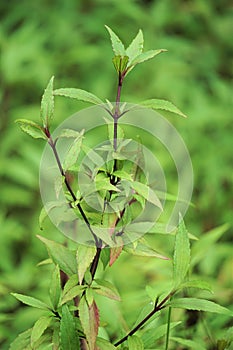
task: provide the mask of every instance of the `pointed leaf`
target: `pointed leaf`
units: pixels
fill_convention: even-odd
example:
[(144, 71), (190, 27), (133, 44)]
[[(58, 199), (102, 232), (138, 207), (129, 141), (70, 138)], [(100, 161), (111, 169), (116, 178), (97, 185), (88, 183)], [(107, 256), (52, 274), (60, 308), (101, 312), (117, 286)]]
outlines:
[(23, 350), (28, 349), (28, 346), (30, 346), (30, 338), (32, 330), (33, 329), (29, 329), (24, 332), (18, 335), (16, 339), (12, 342), (10, 346), (10, 350)]
[(60, 300), (61, 294), (61, 289), (60, 270), (58, 266), (58, 265), (56, 265), (52, 275), (49, 292), (51, 302), (53, 306), (53, 309), (56, 310), (58, 306)]
[(118, 56), (120, 55), (113, 57), (113, 63), (115, 68), (117, 72), (117, 73), (121, 73), (125, 71), (129, 60), (129, 57), (127, 56)]
[(85, 289), (87, 287), (83, 286), (77, 285), (71, 288), (65, 293), (63, 295), (61, 301), (61, 305), (65, 304), (66, 303), (71, 300), (72, 300), (79, 295), (81, 295)]
[(231, 316), (233, 316), (233, 314), (230, 310), (211, 301), (203, 299), (193, 298), (181, 298), (177, 299), (174, 299), (166, 305), (175, 308), (180, 308), (190, 310), (194, 310), (210, 312), (214, 313), (225, 314)]
[(97, 350), (113, 350), (117, 348), (105, 339), (101, 338), (98, 337), (96, 342), (97, 346)]
[(185, 282), (180, 285), (180, 289), (189, 288), (196, 288), (204, 290), (206, 290), (212, 293), (212, 289), (210, 284), (208, 282), (201, 280), (190, 280)]
[(135, 65), (143, 62), (153, 58), (157, 55), (163, 52), (165, 52), (168, 50), (164, 49), (160, 49), (156, 50), (150, 50), (146, 52), (144, 52), (140, 54), (131, 61), (130, 67), (135, 66)]
[(28, 296), (21, 294), (15, 293), (11, 293), (12, 297), (13, 296), (20, 301), (25, 304), (33, 307), (45, 310), (50, 310), (50, 307), (48, 305), (41, 301), (33, 297)]
[(94, 259), (95, 256), (97, 251), (96, 247), (94, 246), (79, 245), (77, 251), (76, 256), (77, 264), (77, 268), (79, 280), (79, 283), (82, 284), (83, 278), (85, 274), (85, 273)]
[(84, 130), (83, 130), (78, 137), (74, 140), (69, 149), (65, 157), (63, 165), (63, 168), (65, 171), (71, 168), (77, 161), (80, 153), (82, 142)]
[(57, 264), (61, 270), (70, 276), (75, 274), (76, 272), (77, 274), (76, 265), (76, 261), (74, 253), (67, 248), (61, 244), (47, 239), (41, 236), (37, 235), (38, 238), (45, 244), (49, 254), (55, 264)]
[(182, 345), (186, 348), (188, 347), (189, 348), (197, 350), (206, 350), (206, 347), (203, 347), (200, 343), (200, 342), (195, 341), (187, 339), (185, 339), (177, 337), (171, 337), (170, 339), (173, 341), (178, 343)]
[(47, 128), (49, 127), (51, 119), (53, 118), (54, 108), (53, 86), (54, 77), (52, 77), (49, 82), (46, 88), (42, 97), (41, 104), (41, 118), (43, 122), (43, 126)]
[(132, 244), (124, 246), (124, 251), (125, 251), (130, 254), (138, 256), (153, 257), (159, 258), (165, 260), (169, 260), (169, 258), (161, 254), (149, 246), (144, 244), (140, 242), (138, 242), (135, 248)]
[(125, 48), (123, 44), (117, 35), (113, 32), (111, 28), (109, 28), (106, 24), (105, 26), (108, 31), (110, 35), (113, 50), (116, 56), (120, 55), (121, 56), (126, 56), (126, 53)]
[(77, 330), (76, 329), (75, 320), (73, 314), (72, 316), (67, 305), (62, 306), (62, 315), (60, 323), (60, 332), (61, 350), (79, 350), (80, 348), (80, 344)]
[(190, 245), (188, 236), (188, 232), (186, 228), (183, 220), (182, 220), (179, 225), (178, 230), (176, 234), (174, 251), (173, 264), (173, 270), (174, 288), (177, 288), (184, 280), (187, 274), (190, 264)]
[[(145, 348), (153, 348), (156, 341), (157, 340), (165, 336), (167, 332), (167, 323), (156, 328), (156, 333), (154, 327), (152, 329), (144, 330), (146, 331), (142, 334), (142, 338)], [(179, 320), (178, 322), (174, 322), (170, 323), (170, 329), (172, 329), (181, 324), (181, 323)]]
[(93, 292), (92, 288), (88, 287), (85, 292), (86, 300), (88, 304), (89, 307), (91, 307), (93, 303), (94, 299)]
[(93, 94), (87, 91), (81, 89), (71, 88), (62, 88), (54, 90), (54, 95), (57, 95), (71, 98), (86, 102), (88, 102), (94, 104), (102, 104), (103, 102), (103, 101)]
[(142, 183), (135, 181), (131, 183), (131, 187), (140, 195), (148, 201), (150, 202), (161, 209), (162, 210), (163, 210), (162, 205), (158, 197), (154, 191), (148, 186)]
[(47, 138), (42, 127), (38, 124), (32, 121), (24, 119), (18, 119), (14, 122), (18, 123), (22, 131), (26, 133), (32, 137), (36, 139), (39, 138), (43, 138), (41, 139), (47, 140)]
[(141, 28), (138, 33), (129, 46), (126, 50), (126, 53), (129, 58), (129, 66), (133, 60), (142, 53), (144, 41), (143, 36), (143, 32), (142, 34)]
[(71, 276), (70, 277), (66, 283), (63, 289), (63, 295), (65, 295), (69, 290), (78, 285), (78, 278), (77, 274), (75, 274)]
[(81, 132), (78, 132), (78, 131), (71, 129), (63, 129), (60, 134), (59, 136), (59, 140), (61, 138), (77, 138), (83, 135), (84, 131), (83, 129)]
[(52, 320), (52, 318), (47, 316), (42, 316), (37, 320), (32, 329), (31, 338), (31, 345), (33, 349), (35, 344), (38, 341), (45, 331), (49, 326)]
[(113, 264), (117, 259), (120, 255), (123, 249), (123, 242), (122, 240), (122, 245), (116, 247), (112, 247), (110, 250), (110, 257), (109, 266), (112, 266)]
[(187, 116), (178, 109), (172, 102), (164, 100), (158, 99), (151, 99), (141, 102), (140, 104), (148, 108), (154, 109), (157, 110), (162, 109), (160, 110), (165, 110), (169, 112), (174, 113), (183, 117), (186, 118)]
[(129, 350), (144, 350), (144, 346), (142, 341), (138, 336), (134, 335), (128, 338), (128, 342)]
[(113, 284), (108, 281), (104, 280), (96, 279), (95, 282), (97, 283), (98, 287), (97, 289), (95, 286), (94, 290), (96, 293), (107, 297), (114, 300), (120, 301), (121, 299), (119, 294), (116, 288)]
[(89, 347), (90, 350), (95, 350), (96, 338), (97, 338), (99, 323), (99, 314), (97, 306), (95, 302), (89, 307), (85, 298), (86, 297), (82, 297), (79, 304), (79, 315), (82, 327), (86, 337)]

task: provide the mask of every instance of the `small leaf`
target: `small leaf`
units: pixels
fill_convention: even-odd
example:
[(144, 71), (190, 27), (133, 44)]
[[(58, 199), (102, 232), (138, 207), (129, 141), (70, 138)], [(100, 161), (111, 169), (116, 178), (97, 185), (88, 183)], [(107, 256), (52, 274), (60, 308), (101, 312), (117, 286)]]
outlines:
[(42, 316), (37, 320), (32, 329), (31, 338), (31, 345), (33, 349), (35, 344), (38, 341), (43, 334), (44, 332), (49, 326), (52, 320), (52, 318), (47, 316)]
[(131, 61), (130, 67), (135, 66), (135, 65), (143, 62), (153, 58), (157, 55), (163, 52), (165, 52), (168, 50), (164, 49), (160, 49), (156, 50), (150, 50), (146, 52), (144, 52), (140, 54)]
[(120, 55), (113, 57), (113, 63), (115, 68), (117, 72), (117, 73), (121, 73), (125, 72), (129, 59), (129, 57), (127, 56), (118, 56)]
[(58, 306), (60, 300), (61, 294), (61, 284), (60, 275), (60, 271), (58, 266), (55, 266), (55, 268), (52, 275), (49, 292), (51, 302), (53, 306), (53, 309), (56, 310)]
[[(142, 334), (142, 338), (145, 348), (154, 348), (155, 341), (165, 336), (167, 332), (167, 324), (164, 324), (156, 328), (156, 333), (154, 327), (147, 330)], [(181, 324), (181, 323), (179, 320), (178, 322), (174, 322), (170, 323), (170, 329), (172, 329)]]
[(77, 264), (77, 268), (79, 280), (79, 283), (82, 284), (83, 278), (85, 274), (85, 273), (94, 259), (95, 256), (97, 251), (96, 247), (94, 246), (79, 245), (77, 251), (76, 256)]
[(110, 342), (105, 339), (101, 338), (98, 337), (96, 342), (97, 346), (97, 350), (112, 350), (116, 349), (116, 347), (110, 343)]
[(49, 82), (46, 88), (42, 97), (41, 104), (41, 118), (43, 122), (43, 126), (46, 128), (48, 128), (50, 124), (51, 119), (53, 118), (54, 108), (53, 86), (54, 77), (52, 77)]
[(72, 88), (62, 88), (54, 90), (54, 95), (57, 95), (71, 98), (94, 104), (103, 104), (103, 101), (93, 94), (84, 90), (80, 89)]
[(53, 201), (46, 203), (46, 204), (42, 209), (39, 216), (39, 224), (41, 231), (43, 228), (43, 224), (46, 218), (49, 214), (49, 212), (53, 209), (57, 207), (60, 207), (64, 205), (64, 202), (54, 201)]
[(123, 170), (117, 170), (113, 172), (112, 175), (113, 175), (120, 178), (120, 179), (124, 179), (129, 181), (133, 181), (132, 175), (129, 173)]
[(205, 281), (201, 280), (189, 280), (191, 281), (187, 281), (181, 284), (179, 288), (181, 289), (188, 288), (196, 288), (204, 290), (206, 290), (212, 293), (212, 289), (209, 283)]
[(65, 181), (65, 176), (58, 175), (55, 179), (54, 182), (54, 187), (57, 200), (58, 199), (64, 183)]
[(104, 249), (102, 249), (101, 252), (101, 259), (103, 266), (104, 270), (106, 268), (109, 263), (110, 257), (110, 249), (106, 248)]
[(106, 24), (105, 26), (108, 31), (110, 35), (113, 50), (116, 56), (120, 55), (121, 56), (126, 56), (126, 53), (125, 48), (123, 44), (117, 35), (113, 32), (111, 28), (109, 28)]
[(31, 328), (20, 334), (17, 337), (11, 344), (10, 346), (10, 350), (23, 350), (28, 349), (28, 346), (30, 346), (30, 338), (32, 330), (32, 328)]
[(61, 270), (70, 276), (75, 274), (76, 272), (77, 274), (76, 265), (76, 260), (74, 255), (73, 252), (61, 244), (47, 239), (41, 236), (37, 235), (38, 238), (45, 244), (49, 254), (51, 257), (54, 263), (58, 265)]
[(46, 140), (47, 140), (47, 138), (42, 127), (36, 123), (35, 123), (32, 121), (24, 119), (18, 119), (14, 122), (18, 123), (22, 131), (26, 133), (32, 137), (36, 139), (39, 138)]
[(90, 350), (95, 350), (96, 338), (97, 338), (99, 323), (99, 314), (97, 306), (95, 302), (89, 307), (85, 298), (86, 297), (82, 297), (79, 304), (79, 315), (82, 327), (86, 337), (89, 347)]
[(94, 299), (93, 295), (93, 291), (92, 288), (88, 287), (86, 290), (85, 297), (86, 295), (86, 300), (88, 304), (89, 307), (91, 307), (93, 303)]
[(152, 100), (147, 100), (140, 103), (142, 105), (148, 108), (154, 109), (156, 110), (160, 109), (177, 114), (185, 118), (188, 117), (178, 109), (174, 104), (169, 101), (157, 99), (150, 99)]
[(205, 350), (206, 348), (201, 345), (200, 342), (192, 341), (194, 340), (185, 339), (177, 337), (171, 337), (170, 339), (173, 341), (178, 343), (182, 345), (186, 348), (188, 347), (189, 348), (197, 350)]
[(76, 329), (75, 320), (73, 314), (72, 316), (67, 305), (62, 306), (62, 315), (60, 323), (60, 332), (61, 350), (79, 350), (80, 348), (80, 344), (77, 330)]
[(144, 350), (144, 346), (142, 341), (138, 336), (134, 335), (128, 338), (128, 342), (129, 350)]
[(190, 264), (190, 245), (188, 236), (188, 232), (186, 228), (183, 220), (182, 220), (179, 225), (178, 230), (176, 234), (174, 251), (173, 264), (173, 270), (174, 288), (176, 289), (184, 280), (187, 274)]
[(70, 277), (66, 283), (63, 289), (63, 295), (67, 293), (70, 289), (78, 285), (78, 278), (77, 274), (75, 274), (71, 276)]
[(77, 285), (71, 288), (65, 293), (64, 292), (61, 301), (61, 305), (62, 305), (72, 300), (79, 295), (81, 295), (85, 289), (87, 287), (83, 286)]
[(60, 134), (59, 136), (59, 140), (61, 138), (77, 138), (81, 136), (81, 133), (83, 136), (84, 130), (80, 131), (82, 132), (78, 132), (78, 131), (71, 129), (63, 129)]
[(112, 266), (113, 264), (117, 259), (120, 255), (123, 249), (123, 241), (122, 239), (122, 244), (120, 246), (112, 247), (110, 250), (110, 257), (109, 266)]
[(84, 130), (83, 130), (78, 137), (74, 140), (69, 149), (65, 157), (63, 165), (63, 168), (65, 171), (71, 168), (76, 163), (80, 153), (82, 142)]
[(208, 300), (195, 298), (180, 298), (178, 299), (174, 299), (166, 305), (174, 308), (178, 308), (190, 310), (194, 310), (210, 312), (214, 313), (225, 314), (233, 317), (233, 313), (228, 309), (224, 307), (220, 306), (220, 305)]
[(97, 289), (95, 286), (94, 290), (96, 293), (107, 297), (114, 300), (120, 301), (121, 299), (119, 294), (116, 288), (113, 284), (108, 281), (97, 279), (94, 281), (97, 283), (98, 287)]
[(50, 310), (50, 307), (48, 305), (41, 301), (33, 297), (28, 296), (16, 293), (11, 293), (12, 297), (13, 296), (20, 301), (25, 304), (33, 307), (45, 310)]
[(124, 251), (125, 251), (130, 254), (138, 256), (153, 257), (159, 258), (165, 260), (169, 260), (169, 258), (161, 254), (149, 246), (142, 243), (138, 242), (135, 248), (132, 244), (124, 246)]
[(138, 33), (129, 46), (126, 50), (126, 53), (129, 58), (129, 66), (133, 60), (142, 53), (144, 41), (143, 36), (143, 34), (141, 30), (140, 29)]
[(148, 186), (142, 183), (135, 181), (131, 183), (131, 187), (140, 195), (148, 201), (150, 202), (161, 209), (162, 211), (163, 209), (162, 205), (158, 197), (154, 191)]

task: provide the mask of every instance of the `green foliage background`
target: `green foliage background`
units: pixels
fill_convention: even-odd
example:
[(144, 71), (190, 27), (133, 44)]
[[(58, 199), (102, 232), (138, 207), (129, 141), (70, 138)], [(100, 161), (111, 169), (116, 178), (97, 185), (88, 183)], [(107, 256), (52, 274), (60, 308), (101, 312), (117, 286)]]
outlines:
[[(154, 0), (115, 0), (21, 1), (11, 0), (0, 3), (0, 43), (1, 57), (0, 94), (1, 98), (0, 141), (0, 174), (1, 178), (0, 211), (1, 230), (0, 235), (0, 339), (1, 349), (8, 349), (10, 341), (19, 333), (32, 325), (40, 312), (20, 305), (8, 292), (14, 291), (46, 298), (50, 275), (50, 266), (36, 267), (37, 262), (47, 257), (45, 249), (35, 236), (39, 232), (38, 217), (41, 207), (38, 179), (38, 171), (44, 144), (25, 136), (14, 123), (17, 118), (38, 119), (41, 95), (50, 77), (54, 74), (56, 87), (76, 87), (88, 90), (102, 98), (115, 99), (116, 83), (115, 72), (111, 62), (112, 54), (110, 42), (104, 24), (111, 26), (127, 44), (136, 34), (139, 28), (143, 29), (146, 48), (167, 48), (168, 52), (137, 68), (128, 78), (124, 87), (122, 101), (135, 102), (155, 97), (170, 100), (190, 117), (186, 120), (167, 115), (186, 142), (193, 163), (195, 179), (193, 201), (195, 208), (191, 208), (186, 216), (186, 223), (190, 232), (201, 238), (206, 232), (220, 225), (228, 223), (211, 243), (198, 248), (201, 258), (195, 266), (195, 273), (210, 281), (214, 285), (215, 299), (225, 307), (233, 303), (232, 284), (232, 272), (233, 266), (231, 242), (232, 238), (233, 180), (232, 166), (233, 162), (232, 143), (233, 125), (232, 121), (233, 101), (232, 97), (233, 49), (232, 8), (228, 0), (216, 1)], [(123, 297), (122, 314), (111, 320), (112, 337), (118, 328), (117, 322), (122, 321), (122, 329), (127, 329), (138, 316), (138, 311), (145, 301), (144, 285), (149, 284), (157, 288), (170, 279), (167, 262), (135, 258), (124, 254), (109, 272), (109, 276), (116, 284)], [(195, 316), (186, 314), (186, 322), (190, 333), (220, 340), (230, 323), (224, 316), (206, 316), (205, 322), (210, 330), (203, 335)], [(71, 114), (88, 105), (71, 100), (57, 99), (55, 126)], [(153, 244), (168, 254), (172, 251), (173, 237), (158, 236), (152, 238)], [(48, 229), (43, 233), (50, 238), (63, 241), (61, 234), (48, 224)], [(109, 302), (99, 302), (107, 319), (113, 314), (108, 315)], [(172, 171), (168, 171), (172, 183)]]

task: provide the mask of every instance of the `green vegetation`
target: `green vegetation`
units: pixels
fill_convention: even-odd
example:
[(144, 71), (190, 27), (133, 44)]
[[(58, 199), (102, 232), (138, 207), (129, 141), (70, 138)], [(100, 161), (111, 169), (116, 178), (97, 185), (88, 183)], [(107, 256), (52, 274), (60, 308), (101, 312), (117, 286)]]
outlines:
[[(174, 296), (169, 305), (171, 312), (164, 310), (143, 330), (129, 338), (127, 347), (141, 349), (143, 341), (145, 349), (165, 349), (167, 330), (166, 322), (170, 323), (169, 349), (228, 349), (232, 336), (232, 319), (223, 307), (231, 308), (232, 300), (232, 249), (230, 244), (232, 237), (232, 94), (231, 90), (232, 14), (229, 2), (197, 1), (102, 1), (32, 2), (27, 1), (2, 3), (0, 36), (1, 54), (1, 190), (0, 203), (1, 207), (0, 312), (0, 334), (1, 348), (6, 350), (19, 333), (26, 332), (19, 340), (30, 338), (35, 345), (42, 334), (45, 343), (50, 341), (50, 333), (43, 332), (52, 325), (51, 315), (43, 312), (51, 297), (55, 310), (60, 299), (58, 270), (51, 264), (35, 265), (48, 257), (36, 235), (41, 234), (38, 222), (41, 206), (38, 182), (38, 169), (44, 144), (20, 133), (14, 121), (23, 118), (38, 122), (40, 96), (49, 78), (55, 74), (55, 86), (77, 87), (90, 91), (101, 99), (115, 97), (115, 77), (111, 62), (112, 56), (104, 25), (109, 24), (128, 45), (139, 27), (143, 28), (147, 48), (155, 46), (165, 48), (170, 52), (135, 68), (134, 72), (129, 74), (122, 92), (122, 101), (136, 102), (153, 98), (170, 100), (190, 117), (186, 120), (175, 118), (168, 112), (167, 117), (177, 128), (184, 139), (191, 155), (195, 177), (195, 187), (192, 201), (196, 207), (190, 208), (185, 220), (189, 231), (200, 239), (191, 241), (191, 257), (183, 257), (192, 279), (199, 280), (199, 292), (192, 280), (184, 283), (178, 299)], [(110, 280), (116, 286), (122, 299), (122, 303), (95, 295), (96, 302), (101, 313), (102, 328), (99, 337), (106, 338), (108, 334), (113, 342), (125, 335), (145, 318), (154, 308), (150, 303), (160, 296), (156, 308), (169, 295), (172, 272), (171, 262), (147, 257), (137, 257), (123, 252), (115, 264), (104, 273), (104, 280)], [(71, 300), (67, 289), (59, 310), (62, 320), (60, 328), (54, 329), (54, 342), (58, 341), (59, 332), (63, 333), (62, 341), (65, 348), (68, 323), (72, 340), (76, 337), (71, 314), (67, 306)], [(56, 97), (55, 104), (56, 116), (52, 122), (52, 129), (60, 124), (65, 118), (88, 104), (75, 100)], [(147, 238), (150, 246), (168, 256), (173, 257), (174, 235), (164, 235), (162, 231)], [(63, 243), (65, 238), (47, 220), (42, 235), (50, 241), (41, 240), (47, 245), (52, 240)], [(170, 192), (175, 193), (174, 169), (161, 150), (161, 158), (166, 166)], [(187, 272), (184, 264), (180, 266), (175, 253), (174, 258), (174, 276), (185, 277)], [(74, 286), (76, 295), (84, 293), (82, 287), (73, 280)], [(38, 308), (25, 307), (10, 295), (12, 291), (19, 300)], [(103, 339), (98, 339), (100, 349), (110, 348)], [(179, 232), (186, 235), (181, 244), (187, 244), (187, 232), (182, 228)], [(82, 314), (86, 313), (86, 304), (82, 301)], [(27, 300), (20, 294), (26, 294), (34, 297)], [(103, 286), (98, 288), (106, 293), (109, 288)], [(176, 252), (180, 244), (176, 235)], [(83, 276), (84, 272), (79, 270), (79, 280)], [(27, 330), (35, 324), (31, 334)], [(110, 294), (117, 298), (116, 290)], [(208, 293), (211, 285), (214, 294)], [(119, 69), (117, 58), (114, 65)], [(68, 275), (72, 272), (63, 267)], [(81, 320), (83, 329), (86, 322)]]

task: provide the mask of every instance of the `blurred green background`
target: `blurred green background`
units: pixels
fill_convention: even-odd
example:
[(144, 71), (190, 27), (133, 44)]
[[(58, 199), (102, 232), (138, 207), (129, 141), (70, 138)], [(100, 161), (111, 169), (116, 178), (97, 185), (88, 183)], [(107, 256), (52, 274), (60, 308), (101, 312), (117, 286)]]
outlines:
[[(215, 236), (211, 244), (205, 246), (201, 259), (195, 267), (194, 273), (213, 282), (215, 294), (214, 300), (226, 306), (233, 303), (232, 284), (232, 273), (233, 265), (231, 244), (232, 239), (233, 209), (233, 118), (232, 76), (233, 70), (233, 10), (228, 0), (172, 0), (66, 0), (21, 1), (11, 0), (0, 2), (0, 43), (1, 57), (0, 94), (1, 98), (0, 141), (0, 171), (1, 181), (0, 204), (1, 208), (0, 217), (0, 345), (1, 349), (8, 349), (10, 341), (19, 333), (32, 325), (39, 313), (21, 305), (8, 294), (13, 291), (46, 298), (50, 275), (50, 267), (39, 267), (35, 265), (47, 256), (44, 248), (35, 236), (39, 233), (38, 216), (42, 205), (39, 192), (38, 171), (44, 145), (42, 141), (35, 141), (19, 131), (14, 121), (18, 118), (38, 120), (41, 95), (50, 77), (55, 74), (55, 87), (76, 87), (88, 90), (104, 99), (115, 100), (116, 76), (111, 60), (112, 50), (104, 24), (110, 26), (128, 45), (140, 28), (144, 31), (145, 49), (167, 48), (169, 52), (135, 68), (126, 81), (122, 96), (122, 101), (135, 102), (151, 98), (169, 99), (190, 117), (186, 120), (175, 116), (167, 116), (184, 139), (189, 150), (193, 164), (195, 180), (193, 198), (194, 207), (186, 214), (186, 223), (190, 232), (200, 237), (217, 226), (227, 223)], [(108, 274), (115, 281), (123, 296), (123, 315), (130, 326), (137, 316), (139, 307), (144, 301), (144, 284), (165, 283), (170, 277), (166, 263), (152, 260), (141, 260), (124, 255)], [(54, 127), (67, 117), (88, 105), (59, 97), (56, 101), (56, 115)], [(216, 341), (230, 325), (228, 318), (210, 315), (207, 319), (210, 336), (200, 333), (211, 345), (211, 335)], [(172, 251), (173, 237), (160, 237), (153, 242), (166, 253)], [(62, 236), (52, 226), (43, 234), (61, 241)], [(117, 331), (117, 324), (111, 328)], [(190, 316), (185, 315), (187, 323)]]

